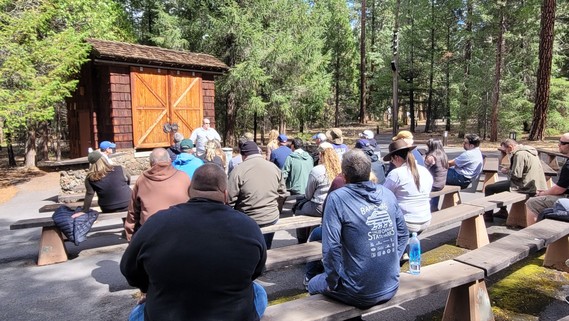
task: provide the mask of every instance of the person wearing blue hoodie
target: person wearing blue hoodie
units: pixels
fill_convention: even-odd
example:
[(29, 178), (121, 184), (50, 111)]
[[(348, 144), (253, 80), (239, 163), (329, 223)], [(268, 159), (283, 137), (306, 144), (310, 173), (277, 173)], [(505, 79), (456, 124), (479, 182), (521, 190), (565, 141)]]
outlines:
[(347, 185), (329, 194), (324, 211), (322, 230), (322, 242), (324, 273), (316, 275), (308, 282), (308, 290), (311, 295), (320, 293), (358, 308), (364, 309), (389, 300), (394, 296), (399, 286), (400, 259), (405, 249), (409, 237), (404, 218), (393, 193), (381, 185), (370, 182), (371, 160), (360, 150), (354, 149), (344, 154), (342, 161), (342, 173), (345, 177)]
[(193, 149), (194, 145), (192, 139), (183, 139), (180, 143), (180, 148), (182, 152), (175, 159), (172, 164), (175, 168), (184, 172), (192, 179), (193, 174), (197, 168), (204, 164), (204, 161), (193, 154)]

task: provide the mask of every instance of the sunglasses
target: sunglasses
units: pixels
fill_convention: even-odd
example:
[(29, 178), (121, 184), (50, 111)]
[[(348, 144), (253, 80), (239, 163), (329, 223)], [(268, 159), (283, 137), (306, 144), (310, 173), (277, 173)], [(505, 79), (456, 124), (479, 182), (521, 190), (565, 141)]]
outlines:
[(559, 143), (561, 145), (568, 145), (569, 143), (569, 142), (565, 142), (560, 140)]

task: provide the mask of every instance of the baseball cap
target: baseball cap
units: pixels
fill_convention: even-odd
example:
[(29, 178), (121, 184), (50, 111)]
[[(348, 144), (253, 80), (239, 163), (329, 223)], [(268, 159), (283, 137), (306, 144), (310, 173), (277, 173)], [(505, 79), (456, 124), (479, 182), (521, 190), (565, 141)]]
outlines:
[(101, 150), (105, 150), (111, 148), (116, 148), (116, 144), (109, 141), (102, 141), (99, 145), (99, 146)]
[(288, 139), (286, 135), (284, 134), (280, 134), (277, 139), (281, 142), (285, 142), (289, 140)]
[(325, 134), (323, 133), (318, 133), (313, 136), (312, 135), (312, 140), (320, 139), (318, 140), (322, 141), (326, 141), (327, 139)]
[(194, 148), (194, 145), (192, 140), (190, 139), (183, 139), (180, 144), (180, 148), (183, 150), (188, 150)]
[(402, 131), (400, 131), (396, 136), (391, 139), (394, 141), (395, 141), (399, 139), (413, 139), (413, 135), (410, 131), (404, 130)]
[(364, 130), (363, 132), (359, 134), (359, 137), (366, 139), (373, 139), (374, 137), (374, 135), (372, 131), (370, 130)]

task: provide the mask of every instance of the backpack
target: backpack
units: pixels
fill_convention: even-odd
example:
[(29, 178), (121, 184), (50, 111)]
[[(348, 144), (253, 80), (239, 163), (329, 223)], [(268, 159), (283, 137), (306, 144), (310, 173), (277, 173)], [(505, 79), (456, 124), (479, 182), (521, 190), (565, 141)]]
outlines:
[(548, 208), (544, 210), (540, 213), (538, 217), (538, 221), (542, 220), (546, 218), (556, 220), (562, 221), (569, 222), (569, 198), (561, 198), (554, 203), (553, 208)]

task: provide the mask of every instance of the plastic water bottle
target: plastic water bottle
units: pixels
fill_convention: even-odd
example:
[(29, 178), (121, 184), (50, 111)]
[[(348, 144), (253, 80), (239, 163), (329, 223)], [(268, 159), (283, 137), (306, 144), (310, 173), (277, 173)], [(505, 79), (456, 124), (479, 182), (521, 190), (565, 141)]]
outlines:
[(420, 241), (417, 236), (417, 232), (413, 232), (410, 240), (409, 241), (409, 257), (410, 273), (414, 275), (420, 274), (421, 262), (421, 250)]

